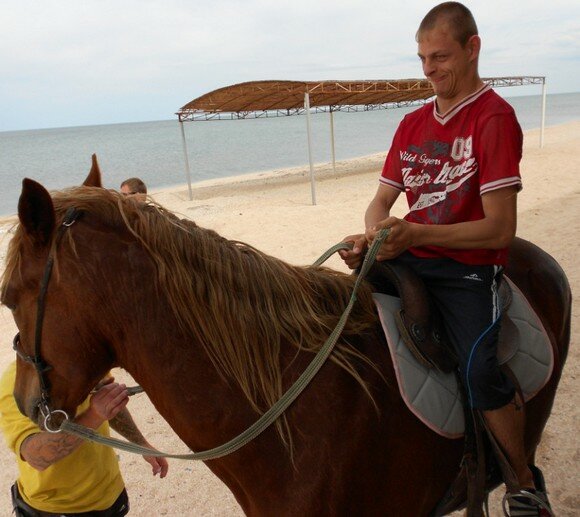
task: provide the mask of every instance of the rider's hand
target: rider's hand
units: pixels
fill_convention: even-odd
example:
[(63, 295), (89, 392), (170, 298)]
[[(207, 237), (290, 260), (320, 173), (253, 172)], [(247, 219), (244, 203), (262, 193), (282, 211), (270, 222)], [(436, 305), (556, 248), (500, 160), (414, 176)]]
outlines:
[(372, 243), (379, 231), (384, 228), (389, 228), (390, 232), (388, 236), (381, 246), (376, 257), (377, 261), (392, 259), (398, 256), (409, 248), (413, 246), (415, 236), (413, 224), (401, 219), (394, 217), (388, 217), (367, 230), (365, 234), (368, 245)]
[(343, 242), (352, 242), (353, 246), (352, 250), (340, 250), (339, 255), (350, 269), (357, 269), (362, 263), (367, 246), (367, 242), (364, 234), (346, 236), (343, 240)]

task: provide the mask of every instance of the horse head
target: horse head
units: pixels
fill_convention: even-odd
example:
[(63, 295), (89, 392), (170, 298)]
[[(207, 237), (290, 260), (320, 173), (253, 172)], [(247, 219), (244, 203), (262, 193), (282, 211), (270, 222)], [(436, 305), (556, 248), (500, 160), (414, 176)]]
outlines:
[[(74, 263), (82, 259), (79, 247), (84, 247), (84, 241), (76, 239), (73, 245), (69, 232), (74, 232), (74, 227), (62, 231), (63, 215), (46, 189), (34, 180), (24, 179), (18, 205), (19, 224), (9, 247), (6, 267), (1, 284), (1, 302), (11, 310), (19, 331), (14, 343), (17, 354), (17, 373), (14, 395), (20, 410), (34, 421), (39, 421), (39, 404), (43, 397), (41, 384), (45, 384), (50, 408), (63, 410), (72, 417), (77, 407), (112, 365), (111, 355), (94, 353), (106, 345), (100, 337), (97, 326), (90, 327), (79, 319), (78, 314), (87, 310), (87, 303), (95, 304), (90, 309), (95, 320), (99, 320), (99, 309), (90, 291), (90, 285), (83, 285), (82, 269)], [(92, 168), (79, 190), (102, 190), (101, 176), (96, 156), (92, 155)], [(52, 273), (48, 264), (53, 261)], [(64, 234), (57, 243), (59, 233)]]

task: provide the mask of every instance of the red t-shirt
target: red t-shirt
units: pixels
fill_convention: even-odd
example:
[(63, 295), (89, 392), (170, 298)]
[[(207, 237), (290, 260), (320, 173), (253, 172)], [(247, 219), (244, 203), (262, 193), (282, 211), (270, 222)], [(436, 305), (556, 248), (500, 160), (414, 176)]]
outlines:
[[(387, 157), (380, 180), (384, 184), (406, 192), (410, 211), (405, 217), (407, 221), (423, 224), (451, 224), (482, 219), (484, 214), (480, 195), (493, 190), (511, 186), (521, 187), (519, 165), (522, 155), (523, 136), (513, 108), (487, 85), (466, 98), (444, 115), (438, 115), (434, 101), (404, 117), (397, 130)], [(505, 265), (507, 258), (507, 249), (496, 250), (478, 249), (453, 249), (434, 246), (425, 246), (409, 249), (414, 255), (427, 258), (446, 257), (468, 264), (490, 264)]]

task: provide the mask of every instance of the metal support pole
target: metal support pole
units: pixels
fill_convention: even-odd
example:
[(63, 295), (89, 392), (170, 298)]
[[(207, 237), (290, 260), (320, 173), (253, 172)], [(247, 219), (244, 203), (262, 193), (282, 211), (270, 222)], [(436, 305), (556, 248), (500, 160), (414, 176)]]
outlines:
[(334, 122), (332, 106), (330, 106), (330, 126), (331, 144), (331, 148), (332, 162), (333, 172), (336, 173), (335, 158), (335, 145), (334, 126)]
[(308, 92), (305, 92), (304, 105), (306, 113), (307, 129), (308, 148), (310, 171), (312, 203), (312, 204), (316, 206), (316, 199), (315, 184), (314, 171), (312, 151), (311, 126), (310, 101)]
[(179, 120), (181, 130), (183, 150), (184, 155), (185, 169), (188, 186), (189, 200), (193, 200), (191, 181), (191, 176), (187, 148), (183, 121)]
[(544, 78), (542, 85), (542, 108), (541, 117), (540, 140), (540, 148), (543, 148), (544, 140), (545, 119), (546, 103), (546, 79)]

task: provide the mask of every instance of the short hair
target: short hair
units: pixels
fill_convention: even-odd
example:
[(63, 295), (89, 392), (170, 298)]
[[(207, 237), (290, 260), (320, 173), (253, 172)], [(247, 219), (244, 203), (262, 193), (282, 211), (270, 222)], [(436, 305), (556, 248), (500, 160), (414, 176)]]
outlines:
[(478, 34), (477, 26), (474, 18), (470, 10), (465, 6), (458, 2), (444, 2), (432, 8), (425, 16), (422, 21), (416, 34), (416, 41), (419, 41), (420, 34), (424, 31), (432, 30), (442, 17), (448, 22), (454, 39), (459, 42), (463, 48), (471, 37)]
[(133, 193), (140, 193), (147, 194), (147, 188), (144, 182), (140, 178), (135, 177), (124, 180), (121, 184), (121, 188), (126, 185)]

